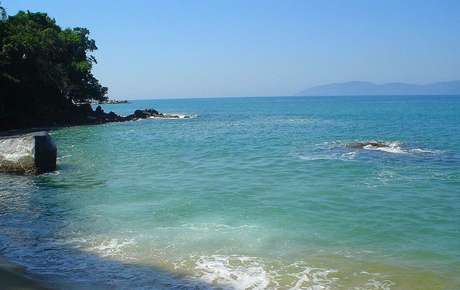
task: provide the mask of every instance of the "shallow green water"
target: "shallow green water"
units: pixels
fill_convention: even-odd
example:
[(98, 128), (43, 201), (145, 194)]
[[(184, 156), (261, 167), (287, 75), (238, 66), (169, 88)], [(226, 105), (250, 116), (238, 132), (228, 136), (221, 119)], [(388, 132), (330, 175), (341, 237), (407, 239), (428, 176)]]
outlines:
[[(152, 120), (58, 129), (52, 132), (59, 149), (59, 172), (36, 177), (0, 175), (0, 236), (1, 254), (27, 266), (30, 272), (41, 274), (52, 281), (73, 281), (79, 284), (119, 289), (192, 288), (220, 287), (234, 289), (460, 289), (460, 97), (362, 97), (292, 98), (261, 98), (138, 101), (123, 105), (107, 105), (106, 109), (127, 114), (138, 108), (154, 107), (161, 111), (192, 114), (195, 118), (175, 120)], [(352, 149), (345, 147), (348, 142), (381, 140), (390, 146), (384, 150)]]

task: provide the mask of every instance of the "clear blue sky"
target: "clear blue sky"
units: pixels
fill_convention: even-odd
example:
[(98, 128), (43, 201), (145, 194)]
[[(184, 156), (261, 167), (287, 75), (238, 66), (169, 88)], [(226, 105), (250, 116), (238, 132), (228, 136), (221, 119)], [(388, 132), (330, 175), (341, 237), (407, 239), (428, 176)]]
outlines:
[(110, 90), (111, 96), (131, 99), (173, 97), (251, 96), (291, 95), (313, 85), (354, 80), (366, 80), (380, 83), (397, 81), (417, 83), (460, 79), (460, 1), (400, 1), (286, 1), (223, 1), (153, 1), (145, 0), (119, 1), (1, 0), (10, 15), (20, 10), (43, 11), (54, 17), (61, 26), (70, 27), (80, 26), (89, 28), (98, 45), (96, 75)]

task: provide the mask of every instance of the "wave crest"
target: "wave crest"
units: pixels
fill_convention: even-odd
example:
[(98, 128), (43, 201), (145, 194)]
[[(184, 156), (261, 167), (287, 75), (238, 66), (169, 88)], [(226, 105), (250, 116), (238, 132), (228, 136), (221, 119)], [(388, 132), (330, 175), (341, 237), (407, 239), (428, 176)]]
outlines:
[(401, 145), (401, 141), (365, 141), (363, 142), (357, 142), (346, 144), (346, 148), (357, 149), (361, 149), (375, 151), (380, 151), (388, 153), (399, 154), (411, 154), (409, 153), (418, 154), (416, 153), (423, 154), (434, 154), (439, 152), (437, 151), (418, 148), (409, 148), (405, 146)]
[(350, 161), (355, 159), (366, 151), (370, 151), (379, 152), (402, 155), (423, 156), (428, 156), (443, 153), (439, 150), (432, 150), (421, 148), (412, 148), (398, 141), (376, 141), (373, 140), (369, 141), (357, 141), (349, 143), (340, 141), (326, 142), (319, 144), (317, 144), (303, 152), (295, 154), (299, 159), (307, 161), (326, 160), (333, 160)]

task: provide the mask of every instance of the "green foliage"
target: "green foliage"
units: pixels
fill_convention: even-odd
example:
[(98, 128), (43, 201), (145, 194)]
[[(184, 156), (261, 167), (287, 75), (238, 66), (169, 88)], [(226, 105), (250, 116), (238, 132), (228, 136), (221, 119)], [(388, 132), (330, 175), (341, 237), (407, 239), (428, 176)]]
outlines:
[(1, 7), (1, 1), (0, 4), (0, 21), (5, 21), (7, 18), (7, 14), (5, 9), (2, 5)]
[(0, 5), (0, 21), (5, 21), (7, 18), (6, 10), (2, 7)]
[(0, 87), (1, 91), (0, 108), (0, 116), (17, 111), (22, 107), (37, 110), (37, 106), (49, 111), (73, 103), (94, 100), (106, 100), (107, 88), (102, 86), (92, 73), (92, 68), (96, 60), (90, 53), (97, 49), (95, 41), (89, 37), (89, 30), (82, 28), (62, 29), (54, 20), (44, 13), (35, 13), (20, 11), (16, 15), (7, 17), (4, 9), (0, 8), (3, 21), (0, 22)]

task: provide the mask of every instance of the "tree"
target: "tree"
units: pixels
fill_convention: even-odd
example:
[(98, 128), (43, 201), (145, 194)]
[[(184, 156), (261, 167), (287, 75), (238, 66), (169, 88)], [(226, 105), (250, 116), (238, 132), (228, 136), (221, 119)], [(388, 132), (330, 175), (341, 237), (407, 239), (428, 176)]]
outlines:
[(97, 49), (95, 41), (89, 37), (89, 30), (84, 28), (63, 29), (51, 18), (45, 13), (36, 13), (20, 11), (16, 15), (7, 17), (4, 9), (0, 8), (3, 20), (0, 24), (0, 87), (1, 91), (0, 106), (0, 118), (10, 118), (15, 115), (24, 116), (31, 115), (39, 119), (52, 119), (58, 117), (56, 112), (67, 112), (76, 102), (85, 102), (93, 100), (100, 101), (106, 100), (107, 88), (102, 86), (92, 73), (93, 64), (97, 61), (91, 53)]
[(7, 15), (6, 10), (2, 5), (1, 7), (1, 1), (0, 4), (0, 21), (5, 21), (7, 19)]

